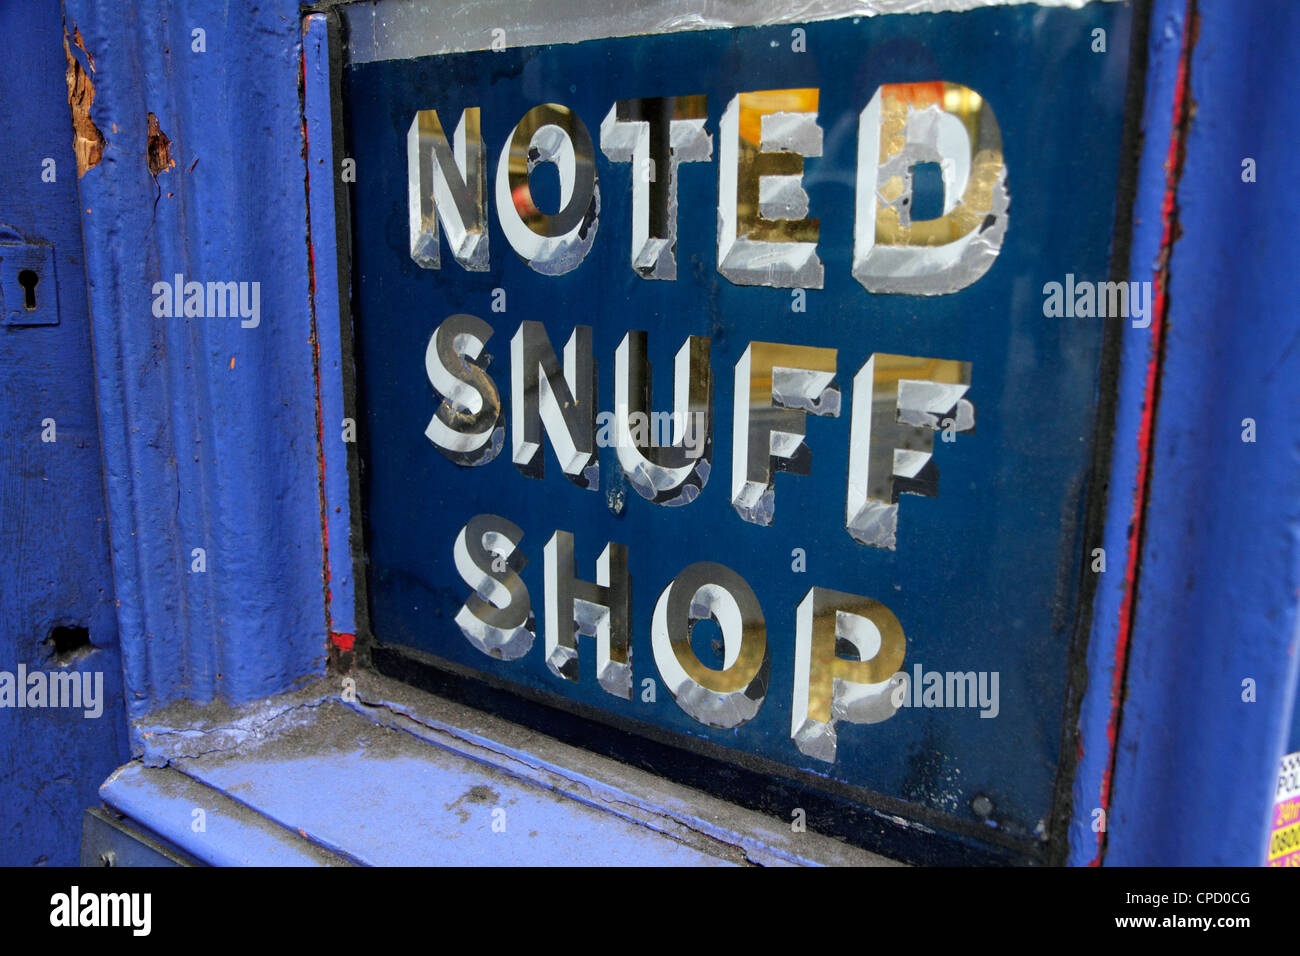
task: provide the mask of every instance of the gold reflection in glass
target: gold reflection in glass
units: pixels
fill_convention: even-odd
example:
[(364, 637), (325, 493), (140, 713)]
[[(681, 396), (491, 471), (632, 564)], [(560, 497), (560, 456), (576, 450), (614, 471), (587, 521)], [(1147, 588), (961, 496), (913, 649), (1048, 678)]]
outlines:
[[(826, 725), (832, 722), (834, 680), (862, 685), (879, 684), (889, 680), (903, 665), (906, 643), (901, 623), (889, 608), (872, 598), (816, 587), (813, 592), (811, 648), (809, 658), (808, 699), (807, 718)], [(870, 659), (850, 660), (836, 654), (836, 639), (846, 640), (846, 616), (862, 618), (874, 625), (880, 636), (879, 648)], [(858, 656), (862, 657), (862, 648), (857, 646)]]
[[(947, 384), (970, 385), (971, 363), (961, 361), (883, 353), (874, 353), (874, 370), (873, 379), (877, 395), (883, 393), (896, 399), (898, 382), (904, 380), (926, 381)], [(886, 391), (885, 386), (894, 386)]]
[[(752, 410), (763, 410), (772, 404), (775, 369), (785, 369), (835, 374), (837, 366), (837, 349), (755, 341), (750, 343), (748, 351), (750, 356), (749, 375), (749, 405)], [(808, 396), (809, 401), (815, 401), (818, 396)]]
[[(930, 246), (946, 245), (967, 235), (981, 226), (993, 209), (994, 189), (1004, 168), (1000, 133), (990, 108), (979, 94), (963, 85), (940, 81), (886, 85), (882, 87), (880, 147), (879, 163), (882, 173), (882, 185), (878, 187), (875, 241), (877, 245)], [(903, 209), (900, 199), (907, 190), (903, 190), (900, 173), (911, 179), (911, 169), (891, 170), (895, 175), (883, 175), (893, 161), (903, 153), (907, 144), (906, 130), (909, 114), (928, 108), (940, 109), (960, 120), (973, 146), (969, 178), (959, 201), (949, 213), (932, 220), (912, 220)]]
[(764, 116), (780, 112), (816, 114), (820, 92), (814, 88), (752, 92), (739, 94), (739, 145), (737, 167), (736, 235), (752, 241), (791, 242), (817, 242), (819, 234), (819, 220), (815, 218), (769, 220), (761, 216), (759, 210), (760, 178), (771, 176), (802, 176), (804, 156), (797, 152), (786, 150), (762, 151), (762, 121)]
[[(517, 124), (510, 141), (508, 171), (511, 200), (521, 220), (536, 235), (553, 238), (567, 235), (581, 222), (591, 206), (595, 179), (593, 146), (587, 127), (572, 110), (560, 104), (548, 103), (532, 108)], [(562, 197), (565, 190), (566, 178), (571, 180), (572, 193), (557, 214), (547, 214), (538, 209), (531, 195), (530, 170), (542, 161), (553, 161), (559, 167)], [(559, 138), (541, 148), (534, 141), (534, 135), (548, 125), (562, 131), (573, 148), (572, 167), (567, 169)]]

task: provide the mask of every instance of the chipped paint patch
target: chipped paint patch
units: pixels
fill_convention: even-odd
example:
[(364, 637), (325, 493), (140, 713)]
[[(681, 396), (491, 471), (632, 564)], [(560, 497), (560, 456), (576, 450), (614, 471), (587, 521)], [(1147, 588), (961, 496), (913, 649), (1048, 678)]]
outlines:
[[(69, 106), (71, 110), (74, 132), (74, 149), (79, 179), (101, 162), (106, 142), (105, 138), (90, 116), (90, 110), (95, 100), (95, 87), (86, 71), (72, 52), (65, 25), (63, 45), (67, 64), (66, 75)], [(95, 69), (93, 56), (87, 51), (79, 30), (74, 23), (74, 43), (85, 53), (92, 73)]]
[(147, 112), (148, 135), (147, 154), (150, 172), (156, 178), (158, 174), (175, 167), (175, 162), (170, 153), (171, 140), (162, 132), (157, 116), (152, 112)]
[(79, 29), (74, 22), (73, 40), (74, 44), (84, 53), (87, 59), (92, 75), (96, 70), (94, 58), (87, 48)]

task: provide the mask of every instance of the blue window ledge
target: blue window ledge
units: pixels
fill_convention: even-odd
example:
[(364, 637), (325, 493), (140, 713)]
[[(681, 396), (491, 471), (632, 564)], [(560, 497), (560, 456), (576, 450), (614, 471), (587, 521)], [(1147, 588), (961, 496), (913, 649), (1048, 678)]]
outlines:
[(107, 808), (202, 863), (217, 865), (591, 865), (685, 866), (712, 865), (900, 865), (888, 859), (758, 813), (537, 734), (486, 713), (425, 694), (383, 677), (359, 673), (354, 692), (331, 679), (246, 707), (176, 705), (136, 723), (145, 754), (116, 770), (99, 790)]

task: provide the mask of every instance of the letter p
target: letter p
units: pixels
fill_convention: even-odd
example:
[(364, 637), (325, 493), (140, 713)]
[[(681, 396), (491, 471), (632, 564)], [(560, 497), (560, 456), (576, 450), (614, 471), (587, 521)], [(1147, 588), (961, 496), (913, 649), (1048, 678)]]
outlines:
[[(802, 754), (833, 763), (837, 749), (836, 722), (842, 720), (862, 724), (877, 723), (892, 717), (897, 710), (890, 693), (892, 679), (904, 662), (906, 640), (899, 620), (888, 608), (874, 599), (817, 587), (810, 589), (797, 609), (794, 694), (790, 735)], [(852, 648), (856, 659), (840, 656), (839, 647)]]

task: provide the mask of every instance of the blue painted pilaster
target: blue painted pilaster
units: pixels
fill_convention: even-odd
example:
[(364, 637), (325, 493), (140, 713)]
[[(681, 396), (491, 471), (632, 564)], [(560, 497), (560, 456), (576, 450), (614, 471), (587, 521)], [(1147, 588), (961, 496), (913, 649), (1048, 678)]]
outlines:
[[(1259, 865), (1264, 859), (1272, 791), (1289, 730), (1300, 667), (1297, 615), (1300, 592), (1300, 328), (1297, 322), (1300, 250), (1294, 223), (1300, 120), (1290, 93), (1300, 8), (1288, 0), (1239, 4), (1195, 2), (1185, 161), (1176, 191), (1177, 223), (1169, 269), (1169, 308), (1136, 612), (1119, 733), (1106, 864)], [(1243, 160), (1255, 160), (1256, 182), (1243, 182)], [(1254, 421), (1254, 442), (1243, 440), (1246, 418)]]
[[(130, 712), (133, 717), (175, 700), (242, 702), (273, 694), (323, 670), (326, 646), (310, 309), (300, 88), (301, 26), (296, 3), (286, 0), (260, 5), (256, 15), (225, 3), (151, 0), (121, 5), (69, 0), (65, 10), (95, 60), (93, 121), (106, 139), (103, 158), (80, 182), (113, 564)], [(155, 283), (258, 283), (257, 316), (157, 316)], [(150, 134), (150, 113), (167, 142)]]

